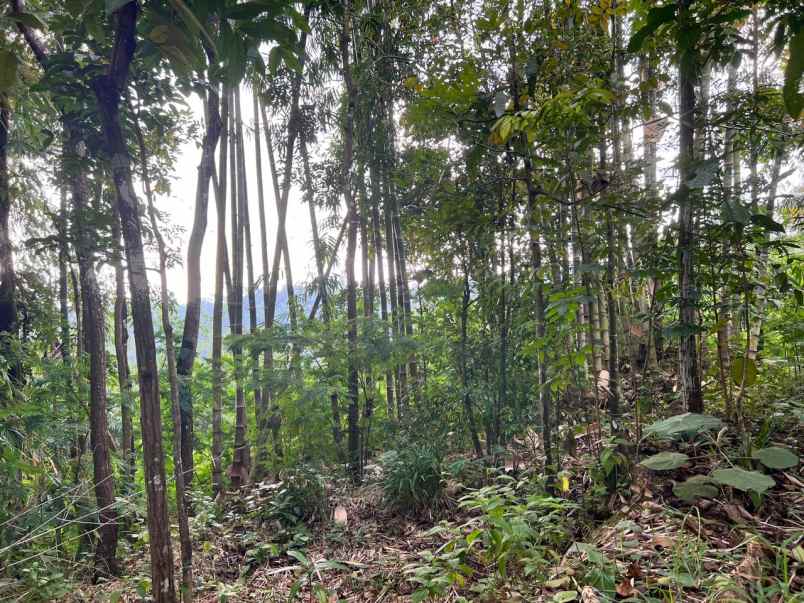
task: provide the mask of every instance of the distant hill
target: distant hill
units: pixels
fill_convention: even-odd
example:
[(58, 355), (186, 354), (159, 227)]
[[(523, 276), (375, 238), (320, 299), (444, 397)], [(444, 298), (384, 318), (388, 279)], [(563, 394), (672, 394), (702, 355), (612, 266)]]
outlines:
[[(202, 298), (201, 303), (200, 329), (198, 347), (198, 354), (200, 358), (210, 358), (212, 353), (212, 322), (214, 306), (214, 299)], [(277, 294), (276, 321), (284, 324), (287, 320), (287, 312), (288, 298), (286, 289), (282, 288)], [(173, 320), (174, 328), (177, 338), (181, 336), (186, 309), (186, 304), (179, 304), (175, 310)], [(262, 325), (264, 316), (263, 290), (259, 288), (256, 292), (257, 325)], [(243, 298), (243, 308), (242, 312), (244, 329), (247, 333), (249, 326), (249, 314), (248, 297), (247, 292)], [(129, 325), (129, 361), (135, 364), (136, 360), (132, 326)], [(223, 318), (223, 331), (224, 335), (228, 334), (230, 326), (228, 309), (224, 299)], [(158, 308), (154, 306), (154, 326), (160, 338), (162, 336), (161, 321)], [(313, 299), (305, 300), (305, 308), (308, 312), (312, 305)]]

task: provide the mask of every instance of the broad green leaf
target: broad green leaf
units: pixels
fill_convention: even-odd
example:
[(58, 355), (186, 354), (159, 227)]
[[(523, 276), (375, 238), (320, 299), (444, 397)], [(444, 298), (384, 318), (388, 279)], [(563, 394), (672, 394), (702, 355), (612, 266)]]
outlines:
[(36, 15), (32, 13), (24, 12), (26, 13), (14, 13), (9, 17), (17, 22), (18, 22), (27, 27), (40, 30), (45, 30), (46, 26), (42, 20)]
[(775, 481), (771, 477), (756, 471), (750, 471), (739, 468), (731, 468), (715, 470), (711, 475), (712, 480), (719, 484), (729, 486), (742, 491), (751, 491), (761, 494), (767, 490), (775, 486)]
[(650, 9), (647, 16), (646, 23), (643, 27), (636, 31), (629, 41), (627, 48), (628, 52), (639, 52), (647, 39), (663, 25), (672, 21), (675, 17), (676, 7), (675, 3), (666, 5)]
[(552, 603), (568, 603), (572, 601), (576, 601), (578, 596), (578, 592), (573, 590), (574, 591), (561, 591), (553, 595)]
[(756, 381), (757, 377), (757, 368), (756, 364), (753, 360), (744, 358), (735, 358), (732, 364), (731, 373), (733, 382), (737, 385), (744, 385), (748, 387), (752, 386)]
[(15, 53), (10, 50), (0, 50), (0, 92), (6, 93), (13, 87), (17, 80), (18, 68), (19, 62)]
[(719, 430), (722, 426), (722, 421), (715, 417), (691, 413), (684, 413), (657, 422), (652, 424), (645, 429), (645, 435), (653, 435), (660, 438), (667, 438), (674, 439), (680, 437), (690, 437), (708, 431)]
[(772, 217), (765, 214), (755, 214), (751, 216), (751, 222), (764, 228), (769, 231), (774, 232), (784, 233), (785, 229), (783, 225), (772, 219)]
[(712, 479), (707, 476), (697, 475), (690, 478), (683, 482), (676, 483), (673, 488), (673, 493), (679, 498), (687, 502), (692, 502), (698, 498), (712, 498), (718, 495), (719, 489), (712, 483)]
[(685, 454), (676, 452), (664, 451), (645, 459), (638, 464), (655, 471), (664, 471), (677, 469), (686, 463), (690, 458)]
[(793, 118), (797, 119), (804, 108), (804, 95), (799, 90), (801, 81), (804, 74), (804, 28), (800, 28), (792, 37), (789, 44), (789, 56), (785, 72), (783, 90), (782, 92), (786, 110)]
[(787, 469), (799, 465), (799, 457), (789, 449), (777, 446), (773, 446), (758, 450), (754, 453), (753, 457), (757, 459), (766, 467), (773, 469)]

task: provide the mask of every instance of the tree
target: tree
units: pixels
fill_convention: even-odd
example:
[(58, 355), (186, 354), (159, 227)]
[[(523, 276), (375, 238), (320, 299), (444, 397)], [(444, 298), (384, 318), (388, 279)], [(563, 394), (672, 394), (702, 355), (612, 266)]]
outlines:
[(136, 46), (136, 24), (139, 7), (136, 2), (127, 2), (115, 11), (114, 47), (106, 73), (95, 78), (92, 83), (102, 123), (111, 172), (116, 192), (116, 201), (126, 251), (138, 368), (142, 433), (148, 507), (148, 522), (152, 578), (152, 593), (156, 603), (172, 603), (175, 599), (171, 545), (169, 529), (160, 409), (160, 399), (155, 345), (148, 280), (144, 258), (139, 204), (133, 190), (131, 161), (120, 123), (120, 101)]

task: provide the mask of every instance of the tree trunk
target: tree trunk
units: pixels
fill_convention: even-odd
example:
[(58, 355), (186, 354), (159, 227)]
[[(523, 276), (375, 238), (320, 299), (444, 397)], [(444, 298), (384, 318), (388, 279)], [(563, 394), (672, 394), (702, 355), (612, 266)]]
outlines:
[(79, 265), (85, 344), (89, 359), (90, 402), (89, 407), (90, 438), (93, 460), (95, 494), (98, 508), (99, 536), (95, 554), (95, 577), (118, 574), (116, 551), (118, 534), (114, 490), (114, 483), (109, 446), (107, 407), (105, 314), (95, 271), (92, 234), (86, 223), (88, 207), (87, 200), (88, 193), (86, 177), (81, 165), (83, 161), (76, 151), (81, 137), (72, 126), (65, 124), (65, 165), (70, 175), (73, 204), (73, 218), (76, 255)]
[[(768, 276), (768, 258), (769, 252), (767, 246), (762, 246), (758, 254), (758, 262), (759, 282), (764, 284), (756, 286), (754, 292), (756, 307), (756, 319), (751, 323), (747, 358), (755, 362), (757, 360), (760, 344), (760, 338), (767, 299), (767, 287), (766, 283)], [(772, 219), (775, 211), (775, 200), (778, 186), (783, 155), (781, 151), (776, 151), (771, 172), (771, 176), (766, 204), (766, 215)]]
[(471, 301), (471, 295), (468, 266), (464, 265), (464, 283), (460, 319), (460, 351), (462, 396), (462, 401), (476, 457), (481, 459), (483, 452), (477, 429), (469, 387), (468, 374), (468, 312)]
[[(377, 263), (378, 283), (380, 298), (380, 305), (381, 317), (386, 345), (390, 345), (390, 335), (388, 321), (388, 297), (386, 289), (385, 270), (383, 259), (383, 242), (381, 237), (379, 212), (380, 192), (379, 171), (376, 167), (374, 160), (370, 166), (370, 176), (372, 184), (372, 205), (371, 209), (372, 231), (372, 241)], [(388, 419), (393, 419), (395, 410), (393, 373), (391, 369), (386, 369), (385, 374), (386, 404)]]
[(188, 488), (193, 479), (194, 466), (193, 455), (193, 401), (190, 381), (197, 348), (200, 325), (201, 301), (201, 253), (206, 230), (210, 183), (214, 168), (215, 152), (221, 133), (220, 101), (215, 85), (207, 87), (207, 94), (204, 100), (206, 129), (202, 143), (201, 159), (199, 163), (195, 199), (195, 214), (187, 250), (187, 301), (181, 345), (177, 362), (177, 373), (179, 380), (181, 423), (181, 455)]
[(167, 281), (167, 255), (166, 246), (160, 230), (154, 204), (147, 159), (147, 152), (144, 139), (139, 122), (139, 112), (134, 119), (134, 129), (137, 138), (142, 179), (146, 193), (148, 214), (157, 245), (159, 258), (160, 290), (160, 304), (162, 324), (165, 340), (165, 353), (167, 361), (173, 429), (173, 456), (177, 514), (179, 527), (182, 575), (181, 596), (184, 603), (192, 603), (193, 597), (192, 547), (187, 512), (188, 508), (185, 487), (185, 470), (183, 465), (182, 430), (182, 422), (180, 406), (179, 382), (177, 372), (173, 327), (170, 320), (170, 305)]
[(133, 398), (128, 357), (128, 306), (126, 297), (125, 278), (125, 272), (122, 261), (123, 248), (121, 237), (119, 217), (115, 215), (112, 219), (112, 234), (115, 246), (114, 260), (116, 291), (114, 314), (114, 342), (116, 358), (118, 382), (121, 400), (122, 441), (121, 446), (124, 467), (123, 472), (123, 493), (128, 494), (133, 492), (136, 469), (136, 453), (133, 428), (132, 411), (132, 404)]
[[(16, 333), (17, 316), (16, 299), (16, 280), (9, 226), (9, 217), (11, 206), (11, 199), (9, 189), (9, 182), (7, 152), (10, 121), (10, 112), (8, 99), (5, 93), (0, 93), (0, 337), (14, 337)], [(0, 340), (1, 350), (6, 350), (6, 343)]]
[(220, 180), (215, 188), (217, 223), (215, 286), (213, 314), (212, 355), (212, 385), (213, 397), (212, 420), (212, 472), (213, 492), (217, 498), (224, 492), (223, 470), (222, 463), (223, 447), (222, 410), (224, 391), (222, 361), (222, 334), (224, 267), (227, 263), (226, 236), (226, 189), (229, 117), (229, 92), (224, 88), (221, 106), (222, 124), (220, 143), (220, 159), (219, 168)]
[[(700, 380), (698, 351), (696, 343), (697, 317), (697, 307), (694, 258), (695, 234), (694, 200), (688, 184), (692, 176), (695, 158), (694, 140), (695, 118), (695, 96), (696, 58), (694, 50), (688, 50), (682, 53), (679, 69), (680, 119), (679, 134), (679, 188), (677, 194), (679, 209), (678, 226), (679, 230), (678, 249), (679, 323), (682, 330), (679, 347), (679, 375), (684, 405), (688, 412), (703, 412), (703, 400)], [(679, 27), (690, 22), (689, 0), (679, 0)]]
[[(231, 209), (231, 235), (233, 248), (232, 257), (232, 286), (229, 305), (230, 313), (231, 333), (236, 337), (242, 336), (243, 271), (244, 267), (243, 256), (244, 239), (243, 224), (243, 195), (242, 186), (245, 175), (241, 173), (238, 157), (237, 124), (237, 110), (233, 91), (230, 95), (232, 126), (230, 130), (230, 145)], [(243, 386), (243, 369), (242, 344), (238, 342), (231, 346), (234, 361), (235, 381), (235, 432), (233, 458), (229, 473), (231, 489), (238, 490), (247, 482), (249, 471), (249, 456), (245, 407), (245, 394)]]
[[(244, 235), (249, 319), (249, 331), (252, 335), (256, 333), (257, 324), (256, 295), (252, 246), (250, 217), (246, 173), (246, 169), (240, 96), (239, 88), (235, 88), (235, 102), (237, 135), (236, 156), (237, 161), (238, 183), (240, 194), (242, 212), (241, 221), (241, 227)], [(252, 380), (252, 389), (254, 393), (255, 403), (255, 408), (262, 406), (262, 393), (259, 387), (258, 352), (252, 352), (250, 360)], [(244, 424), (246, 419), (244, 415)]]
[[(260, 234), (260, 241), (262, 269), (262, 283), (264, 311), (264, 325), (267, 325), (269, 317), (268, 309), (269, 301), (269, 292), (267, 284), (270, 279), (270, 272), (268, 254), (268, 242), (260, 136), (260, 117), (261, 109), (257, 92), (253, 91), (254, 136)], [(268, 440), (271, 434), (269, 419), (269, 397), (270, 388), (265, 386), (259, 396), (255, 395), (255, 413), (256, 435), (254, 444), (255, 448), (255, 461), (252, 474), (253, 481), (261, 481), (267, 473), (268, 467)], [(268, 378), (269, 362), (267, 352), (263, 357), (263, 377)], [(319, 253), (316, 245), (315, 252)], [(314, 245), (318, 244), (314, 239)]]
[(137, 2), (128, 2), (115, 11), (115, 44), (108, 72), (92, 81), (97, 102), (117, 195), (117, 204), (126, 250), (137, 356), (141, 403), (141, 421), (144, 456), (145, 481), (148, 505), (148, 523), (151, 561), (152, 593), (155, 603), (173, 603), (175, 599), (172, 553), (165, 489), (165, 476), (157, 363), (147, 274), (143, 251), (141, 222), (132, 182), (131, 161), (121, 127), (119, 110), (121, 91), (125, 84), (136, 44), (135, 36), (138, 7)]
[(351, 0), (345, 0), (343, 21), (339, 38), (341, 65), (346, 88), (347, 106), (345, 117), (342, 168), (342, 184), (349, 222), (348, 227), (346, 265), (347, 289), (346, 293), (348, 330), (347, 329), (348, 351), (347, 387), (349, 403), (348, 412), (348, 446), (350, 474), (354, 482), (359, 484), (362, 479), (360, 457), (358, 381), (357, 302), (356, 296), (355, 259), (360, 218), (353, 195), (352, 178), (354, 116), (357, 91), (353, 82), (349, 54), (351, 27)]

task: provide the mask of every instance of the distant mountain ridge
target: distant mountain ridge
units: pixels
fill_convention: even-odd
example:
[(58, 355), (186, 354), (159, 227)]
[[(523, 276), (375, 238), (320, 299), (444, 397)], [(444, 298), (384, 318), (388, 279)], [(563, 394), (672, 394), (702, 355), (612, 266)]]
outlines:
[[(199, 358), (206, 359), (211, 358), (212, 352), (212, 323), (214, 307), (214, 300), (209, 298), (201, 298), (201, 304), (200, 325), (197, 352)], [(288, 297), (286, 288), (282, 288), (277, 292), (276, 321), (284, 324), (287, 320)], [(176, 306), (172, 321), (177, 338), (181, 336), (187, 305), (183, 303)], [(264, 305), (263, 288), (255, 291), (256, 302), (257, 324), (261, 325), (264, 321)], [(246, 291), (243, 296), (242, 316), (244, 332), (248, 332), (250, 327), (248, 295)], [(229, 333), (230, 325), (228, 308), (226, 299), (224, 299), (223, 315), (222, 320), (224, 337)], [(129, 347), (128, 354), (130, 362), (136, 364), (133, 329), (130, 324), (129, 329)], [(157, 330), (159, 338), (163, 336), (158, 308), (154, 306), (154, 325)], [(304, 300), (304, 306), (307, 311), (312, 307), (313, 299)], [(158, 340), (157, 344), (161, 351), (162, 346)]]

